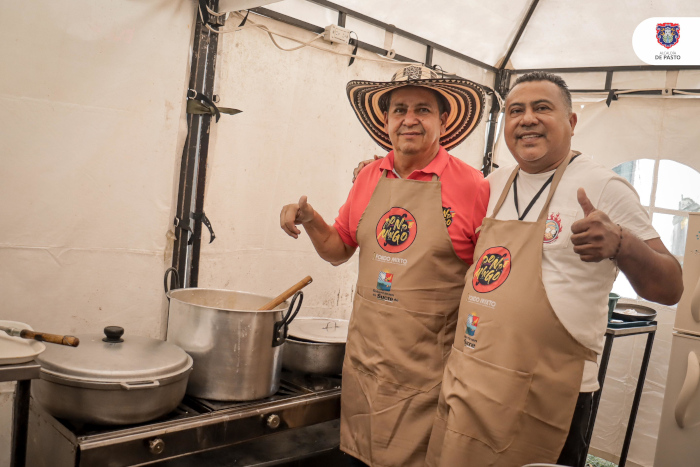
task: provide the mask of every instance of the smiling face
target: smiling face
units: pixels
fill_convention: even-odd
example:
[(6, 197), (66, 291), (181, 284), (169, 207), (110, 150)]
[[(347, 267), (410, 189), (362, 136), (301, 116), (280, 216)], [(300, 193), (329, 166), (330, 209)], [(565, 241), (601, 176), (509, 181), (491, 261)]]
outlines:
[(576, 114), (571, 112), (559, 87), (550, 81), (528, 81), (517, 85), (509, 92), (505, 105), (505, 126), (504, 135), (507, 146), (523, 170), (529, 173), (540, 173), (554, 169), (570, 152), (571, 140), (577, 120)]
[(389, 107), (385, 115), (385, 130), (389, 135), (395, 154), (399, 156), (427, 156), (431, 157), (438, 153), (440, 136), (445, 132), (445, 126), (447, 119), (447, 112), (440, 113), (437, 98), (432, 90), (414, 86), (405, 86), (392, 91)]

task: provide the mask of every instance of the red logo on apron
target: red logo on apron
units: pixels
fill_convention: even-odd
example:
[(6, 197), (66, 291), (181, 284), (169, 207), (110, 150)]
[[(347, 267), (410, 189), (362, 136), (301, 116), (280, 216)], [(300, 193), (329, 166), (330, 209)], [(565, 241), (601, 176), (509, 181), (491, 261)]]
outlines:
[(481, 293), (485, 293), (493, 291), (505, 282), (511, 270), (511, 255), (508, 249), (501, 247), (493, 247), (486, 250), (479, 259), (474, 269), (474, 273), (472, 282), (474, 290)]
[(398, 207), (394, 207), (384, 214), (380, 219), (376, 228), (376, 236), (379, 246), (385, 251), (392, 253), (398, 253), (407, 249), (413, 242), (416, 236), (417, 230), (417, 224), (414, 217), (405, 209)]

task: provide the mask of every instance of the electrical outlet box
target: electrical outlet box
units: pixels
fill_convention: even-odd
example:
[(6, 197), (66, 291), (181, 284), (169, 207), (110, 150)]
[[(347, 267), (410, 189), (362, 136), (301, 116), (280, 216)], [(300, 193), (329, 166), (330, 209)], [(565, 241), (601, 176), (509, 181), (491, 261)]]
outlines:
[(325, 28), (323, 40), (333, 43), (341, 43), (348, 44), (350, 40), (350, 30), (341, 27), (336, 25), (330, 25)]

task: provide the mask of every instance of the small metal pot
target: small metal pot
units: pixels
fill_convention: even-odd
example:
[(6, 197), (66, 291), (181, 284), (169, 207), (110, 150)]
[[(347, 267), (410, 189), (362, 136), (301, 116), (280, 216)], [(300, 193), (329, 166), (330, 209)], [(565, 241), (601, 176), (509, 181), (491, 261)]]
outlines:
[(131, 424), (145, 422), (166, 414), (175, 409), (184, 396), (188, 378), (194, 360), (181, 349), (160, 340), (137, 336), (125, 336), (122, 340), (123, 328), (114, 326), (105, 328), (105, 335), (80, 335), (80, 347), (50, 346), (36, 360), (42, 365), (40, 379), (31, 384), (32, 397), (53, 416), (78, 422), (109, 425)]
[(289, 336), (284, 350), (283, 363), (284, 368), (293, 371), (313, 374), (330, 375), (341, 373), (344, 358), (349, 322), (343, 319), (307, 317), (303, 317), (294, 321), (289, 328)]
[(344, 359), (346, 343), (322, 343), (299, 340), (292, 337), (288, 337), (285, 344), (283, 352), (283, 367), (288, 370), (305, 373), (325, 375), (333, 375), (341, 373)]

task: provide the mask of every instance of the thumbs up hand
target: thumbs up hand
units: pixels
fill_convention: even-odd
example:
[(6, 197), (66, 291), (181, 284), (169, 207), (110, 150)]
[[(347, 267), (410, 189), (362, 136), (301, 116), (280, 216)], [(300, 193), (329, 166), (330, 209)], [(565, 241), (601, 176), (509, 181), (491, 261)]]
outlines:
[(604, 259), (610, 258), (616, 255), (621, 240), (620, 227), (611, 221), (607, 214), (596, 209), (588, 198), (583, 188), (579, 188), (577, 192), (577, 198), (585, 217), (573, 223), (571, 227), (572, 233), (571, 240), (574, 246), (574, 252), (578, 254), (583, 262), (599, 262)]
[(288, 235), (296, 239), (299, 235), (300, 231), (295, 225), (303, 224), (311, 221), (314, 217), (315, 211), (307, 201), (307, 196), (302, 196), (298, 203), (286, 205), (282, 208), (280, 215), (280, 226)]

